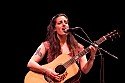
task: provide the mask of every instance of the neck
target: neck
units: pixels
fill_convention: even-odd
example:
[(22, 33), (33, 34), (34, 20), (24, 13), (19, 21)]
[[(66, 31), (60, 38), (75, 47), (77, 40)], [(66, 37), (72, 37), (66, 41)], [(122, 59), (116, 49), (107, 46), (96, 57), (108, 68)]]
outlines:
[(65, 43), (67, 39), (67, 35), (58, 35), (57, 33), (57, 36), (61, 44), (64, 44)]

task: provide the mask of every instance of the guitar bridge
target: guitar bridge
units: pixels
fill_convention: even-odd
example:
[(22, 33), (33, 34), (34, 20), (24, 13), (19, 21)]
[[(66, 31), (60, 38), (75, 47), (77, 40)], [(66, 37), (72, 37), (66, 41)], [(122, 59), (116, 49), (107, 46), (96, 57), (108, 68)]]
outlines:
[[(44, 75), (45, 80), (49, 83), (55, 83), (55, 81), (51, 79), (51, 78), (46, 75)], [(61, 81), (65, 79), (68, 73), (67, 72), (63, 72), (65, 73), (61, 74), (59, 80)]]
[(60, 81), (64, 80), (66, 77), (68, 73), (66, 71), (60, 76), (59, 80), (60, 78)]

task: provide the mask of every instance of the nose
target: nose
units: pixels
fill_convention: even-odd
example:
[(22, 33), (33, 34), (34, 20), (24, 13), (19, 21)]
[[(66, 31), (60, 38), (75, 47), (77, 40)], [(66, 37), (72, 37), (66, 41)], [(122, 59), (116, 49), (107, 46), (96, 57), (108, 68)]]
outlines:
[(65, 22), (62, 23), (64, 27), (66, 24)]

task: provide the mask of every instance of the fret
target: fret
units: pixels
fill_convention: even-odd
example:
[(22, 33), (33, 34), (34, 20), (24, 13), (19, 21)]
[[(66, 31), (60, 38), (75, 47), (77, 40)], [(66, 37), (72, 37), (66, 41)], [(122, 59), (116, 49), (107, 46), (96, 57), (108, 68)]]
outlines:
[[(81, 57), (85, 55), (90, 52), (90, 50), (88, 46), (87, 48), (86, 48), (75, 56), (73, 57), (69, 60), (63, 64), (66, 69), (68, 67), (75, 62)], [(94, 42), (98, 45), (99, 45), (105, 41), (109, 39), (111, 39), (111, 37), (116, 35), (116, 32), (118, 36), (118, 31), (117, 33), (115, 29), (112, 33), (111, 31), (110, 34), (108, 34), (102, 37), (96, 41)]]

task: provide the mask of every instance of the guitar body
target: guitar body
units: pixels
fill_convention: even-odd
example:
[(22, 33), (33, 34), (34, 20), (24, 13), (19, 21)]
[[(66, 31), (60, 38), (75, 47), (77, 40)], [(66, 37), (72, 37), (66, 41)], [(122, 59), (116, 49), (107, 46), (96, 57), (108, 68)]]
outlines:
[[(29, 71), (26, 75), (24, 81), (24, 83), (50, 83), (45, 79), (45, 75), (31, 71)], [(56, 59), (51, 62), (47, 64), (43, 65), (44, 66), (47, 68), (53, 69), (55, 72), (55, 68), (58, 66), (63, 64), (72, 58), (73, 57), (68, 56), (70, 55), (64, 54), (60, 54), (62, 55), (59, 55)], [(78, 73), (79, 69), (78, 65), (75, 63), (72, 64), (68, 67), (66, 69), (64, 73), (63, 74), (65, 73), (65, 78), (60, 82), (57, 83), (63, 83), (67, 80), (74, 76)], [(60, 68), (59, 70), (61, 70)]]

